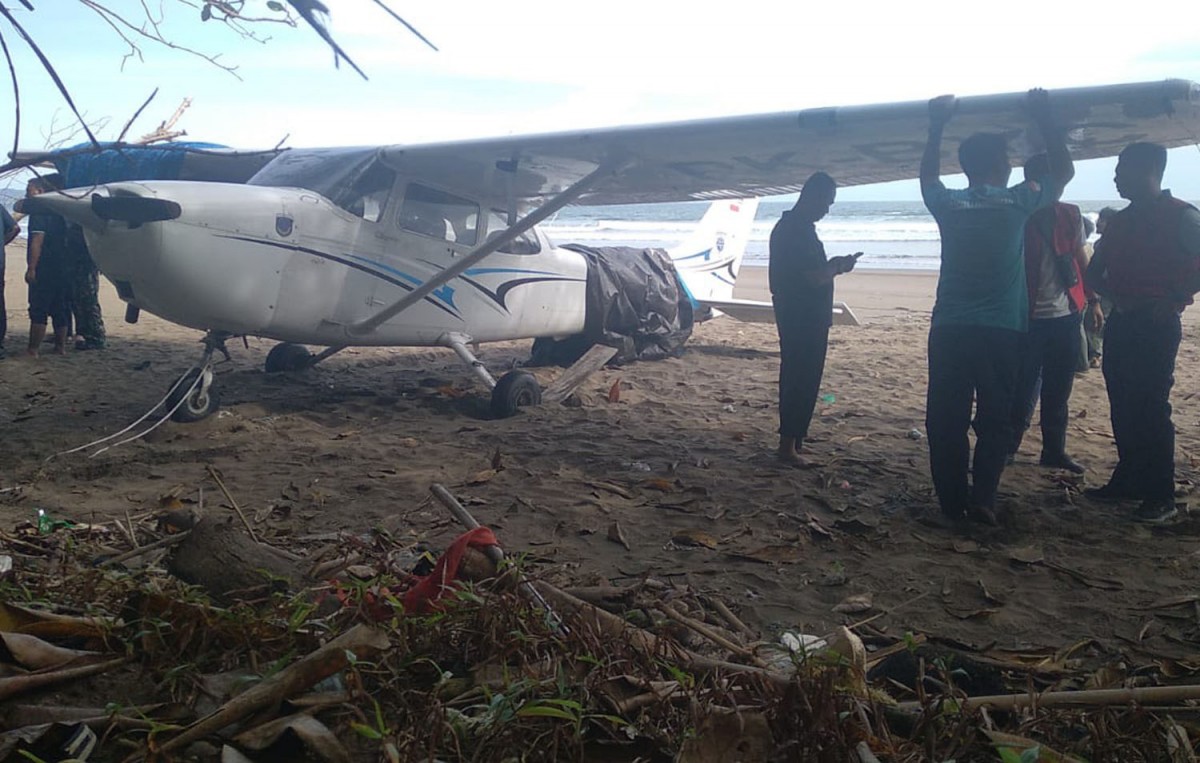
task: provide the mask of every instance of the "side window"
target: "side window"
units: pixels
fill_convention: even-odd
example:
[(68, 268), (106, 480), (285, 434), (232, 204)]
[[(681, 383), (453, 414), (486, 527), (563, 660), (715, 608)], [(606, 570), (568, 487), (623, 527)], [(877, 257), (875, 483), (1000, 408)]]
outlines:
[(337, 204), (349, 212), (370, 222), (380, 222), (390, 193), (395, 183), (395, 172), (381, 164), (374, 164), (359, 176), (356, 180), (341, 196)]
[[(527, 231), (511, 242), (501, 247), (496, 251), (509, 254), (520, 255), (537, 254), (542, 250), (537, 237), (532, 229)], [(489, 215), (488, 222), (488, 240), (495, 238), (508, 229), (507, 213), (501, 210), (492, 210)]]
[(413, 183), (407, 186), (398, 221), (403, 229), (452, 242), (474, 246), (477, 240), (479, 217), (479, 208), (477, 204), (469, 200), (438, 190)]

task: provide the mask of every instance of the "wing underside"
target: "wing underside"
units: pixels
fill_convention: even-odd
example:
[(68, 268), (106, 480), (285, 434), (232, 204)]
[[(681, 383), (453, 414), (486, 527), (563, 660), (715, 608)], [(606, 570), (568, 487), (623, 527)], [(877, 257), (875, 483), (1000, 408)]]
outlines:
[[(698, 200), (773, 195), (797, 191), (807, 176), (818, 169), (831, 173), (844, 186), (916, 178), (928, 128), (926, 101), (832, 108), (544, 135), (383, 148), (380, 155), (392, 166), (418, 176), (445, 178), (447, 185), (497, 198), (512, 198), (525, 203), (540, 203), (602, 165), (628, 162), (628, 166), (583, 195), (576, 204), (604, 204)], [(1051, 92), (1053, 107), (1076, 160), (1116, 155), (1129, 142), (1146, 139), (1172, 147), (1200, 142), (1200, 86), (1184, 79), (1159, 82), (1056, 90)], [(958, 170), (954, 153), (961, 138), (980, 130), (1007, 134), (1016, 153), (1023, 158), (1041, 149), (1038, 135), (1024, 112), (1025, 93), (963, 97), (943, 141), (943, 170), (948, 174)]]

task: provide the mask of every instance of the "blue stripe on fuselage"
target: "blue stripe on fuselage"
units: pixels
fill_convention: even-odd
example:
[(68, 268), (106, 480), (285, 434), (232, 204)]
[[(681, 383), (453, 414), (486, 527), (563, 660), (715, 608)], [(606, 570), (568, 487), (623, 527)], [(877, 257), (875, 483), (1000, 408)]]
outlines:
[[(391, 273), (416, 286), (423, 285), (423, 281), (391, 266), (348, 252), (346, 256), (362, 263)], [(457, 310), (453, 297), (455, 289), (447, 284), (431, 291), (431, 294), (441, 300), (449, 306)]]

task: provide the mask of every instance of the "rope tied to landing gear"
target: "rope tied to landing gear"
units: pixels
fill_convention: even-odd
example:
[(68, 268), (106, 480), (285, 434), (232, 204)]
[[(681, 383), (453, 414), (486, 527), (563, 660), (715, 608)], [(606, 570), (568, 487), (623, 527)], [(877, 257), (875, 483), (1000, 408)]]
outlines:
[(202, 366), (193, 366), (180, 376), (163, 397), (151, 408), (139, 418), (118, 432), (71, 449), (52, 454), (45, 459), (46, 463), (58, 457), (73, 454), (110, 442), (134, 429), (160, 409), (166, 407), (167, 403), (193, 371), (198, 371), (187, 390), (164, 415), (149, 427), (127, 438), (105, 446), (88, 455), (89, 460), (111, 449), (141, 439), (156, 429), (172, 417), (191, 397), (204, 382), (205, 387), (212, 382), (212, 363), (206, 363)]

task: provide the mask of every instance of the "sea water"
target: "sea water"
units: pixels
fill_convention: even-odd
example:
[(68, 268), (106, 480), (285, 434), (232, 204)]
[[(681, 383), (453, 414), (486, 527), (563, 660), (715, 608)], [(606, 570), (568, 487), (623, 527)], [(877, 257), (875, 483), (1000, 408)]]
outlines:
[[(920, 201), (849, 201), (835, 203), (828, 216), (816, 225), (829, 257), (861, 251), (865, 254), (856, 267), (864, 269), (938, 270), (940, 245), (936, 223)], [(588, 207), (567, 207), (542, 227), (556, 244), (579, 243), (594, 246), (669, 247), (685, 239), (709, 206), (704, 202), (675, 203)], [(794, 204), (794, 199), (767, 200), (760, 203), (748, 244), (744, 263), (750, 266), (766, 266), (770, 231), (782, 213)], [(1070, 200), (1094, 221), (1096, 212), (1106, 206), (1123, 207), (1124, 201), (1078, 201)]]

